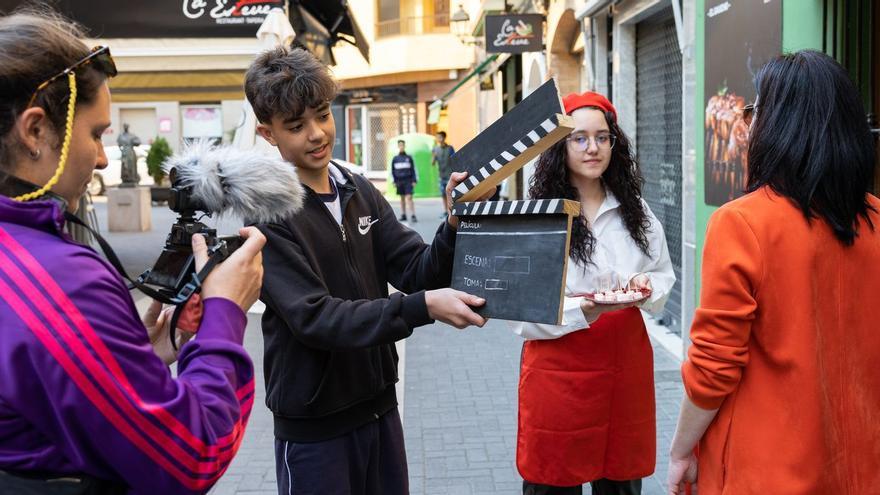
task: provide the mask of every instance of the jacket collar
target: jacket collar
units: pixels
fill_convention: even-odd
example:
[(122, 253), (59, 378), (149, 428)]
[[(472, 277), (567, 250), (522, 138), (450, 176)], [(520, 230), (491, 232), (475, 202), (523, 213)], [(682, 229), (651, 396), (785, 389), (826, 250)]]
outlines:
[(598, 211), (596, 215), (596, 219), (597, 219), (606, 212), (611, 211), (619, 207), (620, 203), (619, 201), (609, 188), (605, 187), (606, 196)]
[(330, 174), (336, 182), (337, 186), (352, 190), (356, 190), (357, 188), (352, 179), (351, 172), (347, 169), (337, 164), (331, 160), (328, 165), (329, 172)]
[(67, 208), (67, 201), (52, 192), (48, 192), (39, 199), (23, 202), (12, 200), (13, 197), (36, 190), (37, 186), (13, 176), (7, 176), (0, 180), (0, 222), (23, 225), (55, 233), (61, 233), (64, 225), (64, 212)]

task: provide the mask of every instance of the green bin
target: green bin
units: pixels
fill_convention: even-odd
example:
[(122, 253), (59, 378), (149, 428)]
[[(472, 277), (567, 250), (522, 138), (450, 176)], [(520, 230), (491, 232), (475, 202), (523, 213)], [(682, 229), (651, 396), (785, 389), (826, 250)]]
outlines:
[(435, 143), (434, 137), (428, 134), (410, 133), (396, 136), (388, 141), (386, 147), (386, 166), (388, 170), (387, 180), (386, 197), (390, 200), (399, 198), (392, 177), (391, 160), (398, 152), (398, 141), (403, 140), (406, 144), (406, 153), (412, 156), (415, 163), (418, 180), (413, 193), (414, 198), (440, 197), (439, 184), (439, 176), (437, 168), (432, 165), (432, 150)]

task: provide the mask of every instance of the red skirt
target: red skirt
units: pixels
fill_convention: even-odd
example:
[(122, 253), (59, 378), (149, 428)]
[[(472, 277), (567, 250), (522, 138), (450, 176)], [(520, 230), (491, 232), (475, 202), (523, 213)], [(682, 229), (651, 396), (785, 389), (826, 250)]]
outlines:
[(558, 486), (573, 486), (597, 479), (629, 480), (646, 477), (654, 472), (656, 460), (656, 435), (652, 347), (640, 312), (635, 307), (603, 315), (587, 329), (574, 332), (558, 339), (529, 341), (524, 344), (521, 365), (517, 451), (517, 467), (522, 477), (529, 482)]

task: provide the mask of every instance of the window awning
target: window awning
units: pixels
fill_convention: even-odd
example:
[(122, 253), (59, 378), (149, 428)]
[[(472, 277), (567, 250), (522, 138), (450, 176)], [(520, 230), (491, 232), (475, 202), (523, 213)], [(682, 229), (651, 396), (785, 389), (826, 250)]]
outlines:
[(429, 112), (427, 120), (428, 125), (438, 123), (440, 111), (445, 103), (454, 95), (454, 93), (472, 79), (482, 74), (490, 74), (495, 72), (510, 56), (510, 54), (502, 54), (496, 53), (488, 57), (481, 62), (454, 86), (442, 96), (430, 104), (428, 108)]
[(339, 41), (344, 41), (355, 46), (369, 63), (369, 45), (358, 25), (347, 1), (343, 0), (291, 0), (289, 14), (292, 26), (297, 33), (296, 41), (306, 47), (327, 65), (336, 65), (331, 49)]

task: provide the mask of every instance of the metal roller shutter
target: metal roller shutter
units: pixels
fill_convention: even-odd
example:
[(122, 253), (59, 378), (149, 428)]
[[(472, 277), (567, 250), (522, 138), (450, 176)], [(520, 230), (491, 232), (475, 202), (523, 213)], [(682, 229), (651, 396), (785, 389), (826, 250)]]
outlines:
[(636, 39), (637, 129), (637, 140), (636, 149), (645, 181), (642, 195), (663, 226), (677, 281), (664, 311), (663, 322), (676, 334), (681, 335), (682, 289), (682, 94), (682, 62), (677, 40), (672, 8), (670, 7), (637, 25)]

